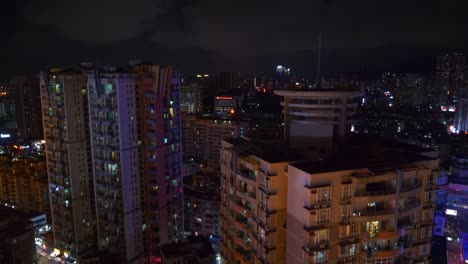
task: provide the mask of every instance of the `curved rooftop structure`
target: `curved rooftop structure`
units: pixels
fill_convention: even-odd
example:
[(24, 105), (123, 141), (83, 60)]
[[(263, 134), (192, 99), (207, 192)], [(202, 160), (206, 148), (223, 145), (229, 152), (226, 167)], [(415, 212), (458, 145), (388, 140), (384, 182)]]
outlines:
[(286, 141), (294, 145), (298, 143), (303, 146), (305, 142), (314, 141), (314, 145), (328, 145), (327, 149), (335, 140), (343, 137), (347, 131), (349, 131), (353, 121), (353, 117), (363, 92), (343, 88), (334, 90), (276, 90), (275, 94), (284, 98), (281, 104), (283, 108), (284, 118), (284, 133)]

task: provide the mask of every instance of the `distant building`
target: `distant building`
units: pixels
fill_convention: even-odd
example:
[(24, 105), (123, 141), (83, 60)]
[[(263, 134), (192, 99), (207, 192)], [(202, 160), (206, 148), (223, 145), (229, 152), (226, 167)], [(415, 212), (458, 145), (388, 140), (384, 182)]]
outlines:
[(217, 77), (217, 81), (218, 91), (222, 91), (234, 89), (237, 89), (238, 81), (238, 76), (237, 72), (220, 72), (218, 76)]
[(221, 140), (231, 138), (243, 137), (246, 133), (248, 128), (248, 123), (244, 121), (228, 120), (219, 119), (211, 116), (183, 115), (183, 145), (184, 159), (188, 159), (193, 158), (197, 160), (205, 160), (210, 165), (219, 166), (219, 149), (221, 145)]
[(181, 112), (190, 113), (194, 113), (201, 114), (203, 111), (203, 88), (196, 83), (191, 82), (189, 83), (185, 83), (181, 86), (180, 90)]
[(291, 71), (290, 68), (287, 68), (281, 65), (279, 65), (276, 67), (276, 71), (274, 77), (273, 89), (277, 90), (278, 89), (287, 89), (289, 83)]
[(190, 176), (184, 178), (184, 198), (185, 208), (184, 212), (185, 224), (185, 232), (189, 232), (196, 235), (213, 235), (220, 236), (220, 199), (220, 178), (218, 172), (212, 167), (208, 167)]
[(217, 94), (214, 98), (214, 114), (222, 118), (231, 118), (240, 114), (242, 103), (242, 97), (240, 89), (230, 89), (232, 90), (225, 91)]
[(25, 157), (18, 161), (13, 161), (8, 157), (2, 156), (0, 160), (0, 202), (7, 204), (22, 212), (29, 213), (43, 213), (50, 217), (50, 209), (49, 190), (45, 157)]
[(461, 96), (458, 100), (458, 102), (455, 108), (454, 119), (454, 132), (458, 133), (463, 132), (468, 132), (468, 89), (461, 89), (461, 93), (460, 91)]
[(466, 56), (460, 53), (444, 53), (443, 55), (439, 56), (437, 61), (436, 82), (436, 88), (440, 93), (440, 99), (442, 104), (451, 105), (455, 104), (458, 100), (459, 93), (459, 89), (463, 88), (464, 83), (466, 79)]
[(195, 236), (193, 235), (182, 241), (164, 244), (161, 245), (161, 249), (162, 261), (163, 264), (183, 264), (187, 263), (194, 264), (216, 264), (216, 256), (210, 242), (206, 237), (202, 236)]
[(37, 258), (36, 247), (34, 237), (34, 226), (32, 222), (30, 222), (28, 217), (12, 209), (6, 207), (0, 206), (0, 263), (5, 264), (23, 264), (36, 263)]
[(446, 201), (447, 203), (445, 212), (446, 218), (446, 225), (445, 232), (447, 236), (454, 238), (460, 238), (460, 234), (468, 232), (468, 221), (466, 220), (468, 216), (468, 209), (466, 209), (468, 205), (468, 155), (460, 153), (452, 156), (450, 164), (450, 171), (451, 175), (448, 180), (448, 184), (443, 189), (447, 192)]
[(34, 77), (16, 76), (13, 83), (14, 89), (14, 95), (16, 110), (16, 117), (18, 129), (21, 138), (30, 140), (33, 139), (43, 139), (43, 127), (41, 111), (41, 101), (39, 83), (39, 77)]
[(408, 106), (415, 107), (423, 104), (425, 81), (424, 76), (416, 74), (402, 74), (388, 73), (389, 72), (381, 74), (381, 80), (383, 87), (383, 91), (389, 91), (392, 97), (392, 103), (396, 106)]
[(276, 90), (275, 94), (285, 98), (281, 103), (284, 110), (284, 139), (290, 144), (297, 147), (302, 148), (308, 145), (313, 145), (322, 152), (329, 152), (332, 148), (334, 143), (338, 142), (352, 129), (354, 122), (353, 116), (359, 103), (360, 103), (362, 94), (360, 91), (334, 90)]

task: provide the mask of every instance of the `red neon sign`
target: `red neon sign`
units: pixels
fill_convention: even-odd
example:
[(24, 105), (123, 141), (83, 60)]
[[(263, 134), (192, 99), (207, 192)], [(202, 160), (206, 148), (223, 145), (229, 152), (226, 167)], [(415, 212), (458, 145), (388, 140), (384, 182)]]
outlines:
[(216, 99), (223, 100), (232, 100), (232, 97), (224, 96), (218, 96), (220, 97), (216, 97)]

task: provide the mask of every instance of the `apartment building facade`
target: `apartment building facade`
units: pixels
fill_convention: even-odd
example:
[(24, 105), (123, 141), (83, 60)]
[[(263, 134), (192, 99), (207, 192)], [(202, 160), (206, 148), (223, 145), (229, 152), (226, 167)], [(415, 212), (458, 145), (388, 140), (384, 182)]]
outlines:
[(287, 187), (287, 180), (285, 172), (289, 160), (297, 158), (283, 149), (277, 149), (272, 146), (264, 148), (263, 152), (256, 143), (242, 139), (222, 140), (221, 157), (221, 187), (222, 242), (221, 253), (228, 263), (285, 263), (286, 247)]
[(181, 172), (181, 148), (179, 94), (179, 79), (170, 69), (154, 65), (139, 65), (128, 71), (105, 70), (88, 75), (91, 134), (93, 155), (94, 183), (95, 188), (99, 249), (118, 254), (128, 263), (144, 263), (148, 251), (150, 262), (156, 262), (159, 258), (159, 243), (174, 240), (183, 233), (182, 215), (183, 210)]
[(341, 157), (332, 161), (312, 163), (296, 163), (288, 165), (288, 196), (287, 263), (396, 263), (430, 263), (430, 248), (432, 237), (438, 167), (438, 159), (422, 156), (405, 156), (407, 161), (392, 160), (389, 153), (385, 160), (377, 160), (370, 157), (363, 159)]
[(55, 247), (64, 252), (76, 256), (83, 255), (95, 247), (95, 215), (92, 182), (91, 151), (89, 139), (89, 126), (87, 84), (86, 74), (80, 69), (67, 68), (65, 69), (55, 69), (41, 74), (40, 82), (42, 113), (46, 153), (52, 223), (54, 236)]

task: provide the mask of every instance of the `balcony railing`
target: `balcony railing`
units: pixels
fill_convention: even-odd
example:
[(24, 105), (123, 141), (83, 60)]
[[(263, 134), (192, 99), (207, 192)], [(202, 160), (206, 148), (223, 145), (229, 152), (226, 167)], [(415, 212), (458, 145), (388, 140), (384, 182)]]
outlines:
[(254, 181), (256, 181), (256, 177), (254, 172), (250, 170), (246, 169), (242, 169), (237, 172), (241, 177)]
[(277, 191), (272, 190), (262, 185), (260, 185), (259, 188), (261, 191), (268, 195), (276, 195), (277, 193)]
[(354, 196), (356, 197), (367, 196), (377, 196), (388, 195), (395, 194), (395, 190), (384, 190), (380, 191), (359, 191), (355, 192)]
[(340, 204), (342, 205), (346, 205), (351, 204), (351, 196), (344, 196), (340, 198)]
[(404, 185), (400, 188), (400, 192), (408, 192), (416, 190), (419, 188), (421, 188), (421, 184), (417, 183), (415, 184), (410, 184), (412, 185), (408, 184)]
[(402, 206), (398, 207), (398, 212), (404, 212), (408, 211), (412, 209), (418, 208), (420, 205), (421, 204), (417, 201), (411, 201), (406, 203)]
[(353, 215), (353, 216), (357, 217), (364, 216), (372, 216), (385, 215), (392, 214), (396, 211), (395, 210), (390, 208), (386, 208), (384, 209), (377, 209), (373, 210), (369, 209), (354, 210)]
[(277, 173), (273, 171), (265, 171), (261, 169), (259, 171), (264, 174), (268, 176), (277, 176)]
[(331, 203), (331, 200), (327, 198), (325, 199), (323, 199), (314, 201), (310, 201), (310, 203), (309, 205), (305, 205), (304, 208), (308, 210), (314, 210), (323, 208), (327, 208), (330, 207)]
[(305, 251), (310, 255), (314, 255), (314, 252), (318, 251), (322, 251), (328, 249), (329, 247), (329, 241), (327, 240), (319, 240), (321, 241), (317, 241), (314, 243), (310, 243), (303, 246), (304, 251)]
[(326, 229), (330, 228), (330, 224), (329, 220), (323, 220), (325, 221), (318, 222), (308, 225), (304, 225), (303, 229), (309, 232), (309, 233), (313, 233), (315, 231), (319, 230)]

